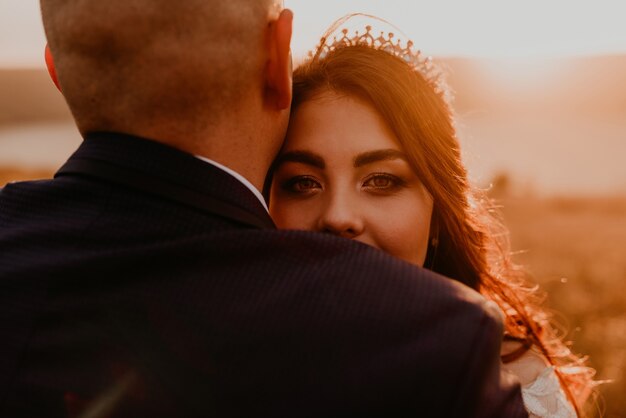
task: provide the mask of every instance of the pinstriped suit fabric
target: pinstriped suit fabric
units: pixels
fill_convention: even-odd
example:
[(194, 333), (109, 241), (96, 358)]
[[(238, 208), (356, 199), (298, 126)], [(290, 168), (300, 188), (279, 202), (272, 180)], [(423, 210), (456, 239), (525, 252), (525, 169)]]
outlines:
[(181, 152), (150, 141), (114, 134), (99, 134), (88, 138), (70, 160), (97, 161), (129, 175), (147, 176), (190, 193), (212, 197), (248, 212), (268, 227), (262, 228), (151, 188), (80, 173), (63, 174), (52, 180), (9, 184), (0, 193), (0, 339), (5, 342), (0, 349), (0, 416), (69, 416), (99, 399), (111, 399), (109, 416), (330, 416), (525, 417), (518, 387), (499, 375), (498, 354), (502, 323), (477, 294), (457, 283), (399, 261), (367, 246), (328, 235), (294, 231), (275, 231), (263, 207), (245, 187), (218, 169)]

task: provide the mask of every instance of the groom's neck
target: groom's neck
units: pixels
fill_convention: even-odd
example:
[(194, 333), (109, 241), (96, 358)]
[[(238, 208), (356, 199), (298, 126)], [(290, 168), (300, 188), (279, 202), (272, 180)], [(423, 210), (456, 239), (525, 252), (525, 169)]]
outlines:
[(255, 117), (249, 113), (225, 120), (216, 125), (208, 124), (201, 126), (186, 126), (180, 121), (167, 124), (146, 124), (142, 130), (136, 122), (130, 126), (120, 127), (114, 131), (129, 134), (153, 140), (173, 147), (193, 155), (200, 156), (213, 160), (241, 174), (261, 192), (269, 168), (282, 143), (287, 122), (287, 118), (283, 117), (279, 120), (267, 122)]

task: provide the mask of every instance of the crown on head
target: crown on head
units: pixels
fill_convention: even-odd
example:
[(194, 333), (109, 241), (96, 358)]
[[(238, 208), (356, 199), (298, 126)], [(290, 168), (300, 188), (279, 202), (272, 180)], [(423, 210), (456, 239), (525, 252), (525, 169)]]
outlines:
[(309, 57), (313, 59), (323, 59), (330, 53), (341, 48), (361, 45), (386, 52), (405, 61), (411, 68), (419, 72), (425, 77), (436, 84), (439, 89), (440, 80), (440, 74), (435, 68), (432, 62), (432, 57), (423, 57), (421, 51), (412, 49), (414, 44), (410, 39), (403, 45), (401, 39), (395, 37), (394, 32), (388, 32), (385, 37), (385, 32), (381, 31), (379, 36), (375, 37), (372, 33), (372, 25), (367, 25), (363, 34), (357, 30), (354, 35), (350, 38), (348, 29), (341, 29), (341, 37), (334, 36), (332, 43), (329, 43), (327, 37), (322, 37), (319, 45), (316, 49), (316, 53), (309, 51)]

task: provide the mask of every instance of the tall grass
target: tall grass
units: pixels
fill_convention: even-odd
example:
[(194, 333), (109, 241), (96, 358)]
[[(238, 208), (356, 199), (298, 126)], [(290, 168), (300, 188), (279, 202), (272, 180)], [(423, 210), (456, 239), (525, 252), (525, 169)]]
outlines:
[(611, 380), (600, 386), (599, 410), (595, 415), (609, 418), (626, 417), (626, 324), (626, 198), (554, 198), (546, 199), (530, 198), (502, 199), (504, 220), (511, 232), (511, 239), (517, 262), (526, 266), (536, 281), (546, 293), (548, 307), (552, 309), (558, 322), (562, 324), (567, 341), (572, 341), (573, 352), (589, 356), (590, 363), (597, 371), (597, 380)]

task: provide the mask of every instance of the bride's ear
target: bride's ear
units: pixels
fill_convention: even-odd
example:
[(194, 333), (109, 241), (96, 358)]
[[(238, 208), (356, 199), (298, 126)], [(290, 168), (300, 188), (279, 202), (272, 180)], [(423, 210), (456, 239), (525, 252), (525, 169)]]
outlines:
[(48, 72), (53, 82), (59, 91), (61, 91), (61, 88), (58, 79), (55, 66), (53, 57), (48, 44), (46, 44), (45, 51), (45, 60)]
[(292, 94), (292, 63), (290, 46), (292, 31), (293, 13), (288, 9), (283, 9), (276, 21), (270, 22), (269, 33), (269, 56), (266, 68), (266, 85), (267, 97), (278, 110), (288, 109), (291, 104)]

